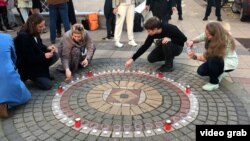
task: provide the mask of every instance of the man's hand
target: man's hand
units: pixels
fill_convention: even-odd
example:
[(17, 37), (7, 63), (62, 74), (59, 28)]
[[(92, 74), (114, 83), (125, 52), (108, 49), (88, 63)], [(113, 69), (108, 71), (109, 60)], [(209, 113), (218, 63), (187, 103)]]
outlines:
[(164, 37), (162, 40), (162, 44), (166, 44), (171, 41), (171, 39), (167, 37)]
[(172, 11), (174, 12), (178, 10), (177, 9), (176, 7), (172, 7)]
[(115, 16), (118, 11), (118, 8), (116, 6), (113, 10), (113, 14), (114, 12)]
[(65, 71), (65, 75), (66, 77), (65, 81), (71, 80), (72, 74), (69, 68), (68, 67)]
[(52, 52), (57, 52), (57, 48), (53, 45), (51, 45), (46, 49)]
[[(190, 59), (194, 59), (194, 55), (195, 56), (197, 57), (197, 56), (194, 52), (190, 51), (188, 52), (187, 53), (187, 54)], [(197, 59), (197, 58), (196, 57), (196, 59)]]
[(87, 56), (81, 63), (82, 66), (84, 67), (88, 66), (89, 62), (87, 58)]
[(127, 69), (131, 67), (134, 61), (131, 57), (130, 59), (126, 61), (125, 65), (125, 69)]
[(150, 8), (147, 4), (145, 7), (146, 12), (147, 11), (151, 10), (150, 9)]
[(53, 56), (53, 52), (48, 52), (46, 53), (45, 54), (45, 58), (48, 59), (52, 57)]

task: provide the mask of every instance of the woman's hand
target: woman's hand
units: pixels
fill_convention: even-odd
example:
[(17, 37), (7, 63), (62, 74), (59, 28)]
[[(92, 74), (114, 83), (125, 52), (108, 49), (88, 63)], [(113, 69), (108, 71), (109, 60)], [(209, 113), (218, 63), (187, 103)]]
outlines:
[(118, 8), (116, 6), (113, 10), (113, 14), (117, 15), (115, 14), (118, 12)]
[(53, 45), (51, 45), (46, 49), (52, 52), (57, 52), (57, 48)]
[(82, 66), (84, 67), (88, 66), (89, 62), (87, 58), (87, 56), (81, 63)]
[(68, 67), (65, 71), (65, 75), (66, 77), (65, 81), (71, 80), (72, 74), (69, 68)]
[(125, 65), (125, 69), (127, 69), (131, 67), (134, 61), (131, 57), (130, 59), (126, 61)]
[(197, 60), (197, 56), (194, 52), (190, 51), (186, 53), (188, 54), (186, 55), (188, 55), (190, 59)]
[(192, 48), (194, 43), (194, 41), (192, 40), (190, 40), (186, 42), (187, 47)]

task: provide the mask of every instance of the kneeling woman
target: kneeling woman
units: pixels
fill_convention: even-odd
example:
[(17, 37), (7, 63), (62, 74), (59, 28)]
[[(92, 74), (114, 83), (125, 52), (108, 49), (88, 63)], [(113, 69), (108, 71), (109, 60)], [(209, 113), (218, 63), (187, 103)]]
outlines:
[(219, 88), (219, 83), (223, 77), (225, 73), (223, 72), (228, 72), (232, 71), (237, 68), (238, 62), (238, 57), (235, 51), (235, 43), (233, 37), (224, 29), (220, 23), (215, 22), (211, 22), (206, 25), (205, 33), (202, 34), (187, 43), (188, 48), (189, 47), (193, 47), (193, 44), (205, 41), (205, 51), (203, 55), (197, 55), (191, 51), (188, 52), (188, 56), (193, 59), (205, 62), (201, 65), (200, 65), (197, 71), (198, 74), (202, 76), (209, 76), (210, 79), (208, 83), (203, 86), (202, 89), (208, 91), (214, 90)]
[(75, 73), (80, 65), (84, 67), (88, 66), (90, 63), (96, 49), (90, 36), (87, 30), (84, 30), (83, 26), (80, 24), (73, 24), (72, 29), (65, 33), (62, 38), (59, 44), (58, 48), (58, 52), (63, 66), (63, 70), (65, 70), (66, 80), (70, 80), (72, 76), (72, 73)]

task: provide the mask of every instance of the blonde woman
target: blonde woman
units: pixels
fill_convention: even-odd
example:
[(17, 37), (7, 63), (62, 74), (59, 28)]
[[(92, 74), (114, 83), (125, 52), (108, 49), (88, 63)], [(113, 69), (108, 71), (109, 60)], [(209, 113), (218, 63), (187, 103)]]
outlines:
[(188, 52), (188, 56), (193, 59), (196, 60), (205, 62), (203, 64), (198, 67), (197, 73), (202, 76), (209, 76), (210, 79), (208, 83), (203, 86), (202, 87), (203, 90), (210, 91), (214, 90), (219, 88), (219, 83), (223, 77), (225, 73), (223, 72), (228, 72), (232, 71), (237, 68), (238, 62), (238, 57), (235, 50), (235, 43), (233, 38), (229, 33), (229, 32), (225, 30), (221, 24), (216, 22), (211, 22), (206, 25), (205, 32), (192, 40), (187, 42), (187, 46), (191, 48), (193, 47), (193, 44), (205, 41), (205, 51), (202, 55), (198, 55), (191, 51)]
[(81, 24), (74, 24), (71, 29), (64, 34), (59, 44), (58, 49), (59, 56), (60, 56), (63, 67), (62, 69), (58, 68), (60, 70), (66, 71), (65, 72), (66, 80), (70, 80), (72, 76), (72, 73), (75, 73), (79, 67), (80, 66), (87, 67), (90, 63), (96, 49), (93, 43), (93, 41), (88, 32)]

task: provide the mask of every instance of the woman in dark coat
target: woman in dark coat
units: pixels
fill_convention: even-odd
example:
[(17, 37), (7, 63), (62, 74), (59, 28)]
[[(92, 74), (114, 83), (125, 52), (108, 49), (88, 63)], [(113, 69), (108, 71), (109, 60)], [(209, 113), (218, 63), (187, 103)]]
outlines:
[(39, 14), (34, 14), (29, 17), (27, 21), (18, 34), (14, 41), (16, 49), (17, 59), (17, 65), (18, 71), (20, 74), (22, 80), (25, 81), (29, 79), (35, 82), (36, 85), (42, 89), (47, 90), (51, 88), (52, 87), (52, 83), (50, 79), (51, 77), (49, 71), (49, 66), (56, 62), (58, 59), (57, 51), (55, 47), (52, 45), (47, 47), (42, 43), (42, 39), (40, 38), (40, 34), (44, 28), (45, 26), (45, 21), (43, 17)]

